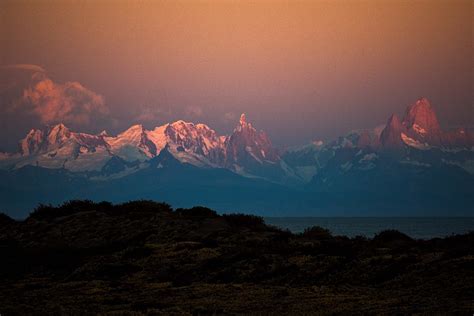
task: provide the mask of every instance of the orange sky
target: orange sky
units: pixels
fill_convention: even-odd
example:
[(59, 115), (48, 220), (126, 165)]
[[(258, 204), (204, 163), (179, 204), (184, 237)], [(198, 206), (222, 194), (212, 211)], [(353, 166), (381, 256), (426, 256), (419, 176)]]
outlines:
[[(1, 45), (0, 64), (34, 64), (44, 68), (55, 82), (77, 81), (89, 89), (104, 96), (106, 104), (118, 121), (108, 128), (118, 130), (139, 121), (149, 126), (180, 118), (207, 123), (221, 132), (228, 132), (232, 125), (229, 120), (243, 112), (259, 127), (267, 130), (276, 143), (302, 143), (315, 139), (332, 137), (356, 128), (370, 127), (383, 123), (391, 112), (402, 112), (405, 106), (422, 96), (430, 98), (444, 125), (474, 125), (472, 66), (472, 1), (269, 1), (3, 1), (0, 5), (1, 14), (0, 35)], [(95, 131), (97, 125), (83, 128)]]

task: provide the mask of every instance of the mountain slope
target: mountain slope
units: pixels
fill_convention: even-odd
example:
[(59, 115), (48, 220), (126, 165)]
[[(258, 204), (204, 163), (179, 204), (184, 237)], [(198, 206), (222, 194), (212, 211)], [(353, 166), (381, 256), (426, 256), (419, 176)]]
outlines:
[(32, 131), (21, 141), (19, 153), (5, 153), (0, 155), (0, 207), (9, 212), (26, 215), (20, 212), (33, 207), (38, 203), (55, 203), (74, 198), (101, 200), (106, 199), (116, 202), (141, 198), (163, 200), (176, 206), (207, 205), (221, 211), (234, 210), (253, 212), (269, 215), (283, 214), (287, 216), (298, 215), (425, 215), (429, 214), (458, 215), (471, 214), (474, 209), (474, 139), (469, 129), (443, 130), (432, 107), (426, 99), (421, 99), (408, 107), (402, 119), (392, 114), (384, 127), (353, 131), (325, 144), (320, 141), (281, 153), (275, 149), (267, 135), (256, 130), (243, 114), (231, 136), (220, 136), (207, 125), (178, 121), (148, 130), (137, 124), (114, 137), (103, 133), (94, 135), (72, 132), (62, 124)]
[(72, 132), (62, 124), (44, 128), (31, 130), (25, 138), (19, 142), (20, 152), (13, 154), (1, 154), (0, 159), (0, 167), (8, 169), (20, 168), (28, 165), (56, 169), (64, 169), (74, 172), (87, 172), (95, 176), (101, 171), (108, 175), (116, 168), (109, 168), (108, 161), (112, 160), (115, 163), (120, 160), (139, 166), (160, 154), (165, 147), (180, 162), (191, 164), (198, 167), (211, 168), (225, 168), (245, 176), (267, 178), (273, 181), (283, 181), (287, 174), (280, 164), (281, 160), (276, 150), (272, 147), (271, 142), (263, 131), (258, 132), (247, 122), (243, 113), (240, 123), (231, 136), (219, 136), (215, 131), (204, 124), (195, 124), (181, 120), (160, 126), (148, 131), (141, 125), (134, 125), (116, 136), (111, 136), (104, 132), (97, 135)]
[[(55, 204), (72, 199), (90, 199), (98, 201), (105, 200), (116, 202), (122, 202), (133, 199), (149, 199), (165, 201), (177, 207), (190, 207), (196, 205), (205, 205), (214, 207), (220, 211), (228, 211), (233, 210), (264, 214), (276, 214), (290, 208), (297, 196), (297, 192), (292, 189), (266, 181), (260, 179), (243, 177), (229, 170), (222, 168), (202, 168), (178, 161), (166, 147), (160, 154), (147, 162), (145, 166), (125, 176), (116, 178), (110, 177), (104, 178), (97, 176), (86, 177), (82, 174), (70, 172), (63, 169), (51, 169), (31, 166), (27, 166), (17, 169), (5, 171), (0, 171), (0, 176), (6, 181), (1, 181), (0, 188), (1, 208), (14, 217), (25, 217), (27, 211), (33, 209), (38, 203)], [(122, 167), (120, 160), (115, 163)], [(288, 200), (287, 195), (295, 196)]]

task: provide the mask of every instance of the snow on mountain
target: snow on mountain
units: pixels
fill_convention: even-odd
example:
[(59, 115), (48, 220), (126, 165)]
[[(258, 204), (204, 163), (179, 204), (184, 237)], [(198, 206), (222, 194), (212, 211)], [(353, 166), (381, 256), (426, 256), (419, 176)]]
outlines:
[(110, 157), (110, 155), (107, 149), (107, 144), (102, 136), (71, 132), (67, 127), (62, 124), (58, 124), (53, 126), (49, 126), (42, 129), (32, 129), (19, 144), (20, 149), (19, 154), (2, 160), (3, 167), (12, 167), (19, 168), (28, 165), (33, 165), (48, 168), (64, 168), (73, 171), (80, 171), (97, 170), (101, 168)]
[(181, 120), (168, 125), (164, 130), (164, 137), (166, 137), (170, 152), (182, 162), (187, 162), (199, 166), (208, 166), (213, 167), (222, 166), (225, 156), (224, 140), (213, 130), (204, 124), (197, 124), (186, 122)]
[(407, 107), (402, 124), (408, 129), (414, 129), (418, 133), (422, 134), (431, 133), (436, 133), (440, 131), (440, 125), (437, 118), (436, 114), (430, 103), (427, 99), (423, 97), (411, 105)]
[(413, 161), (417, 162), (419, 166), (432, 166), (440, 169), (448, 165), (455, 165), (469, 172), (472, 169), (474, 138), (469, 129), (461, 128), (451, 131), (442, 131), (434, 109), (426, 98), (421, 98), (407, 108), (401, 121), (396, 114), (392, 114), (384, 127), (371, 130), (354, 131), (320, 147), (311, 144), (300, 149), (288, 151), (282, 157), (300, 178), (307, 182), (310, 178), (321, 177), (328, 179), (335, 174), (352, 170), (366, 171), (392, 164), (401, 163), (406, 166), (408, 161), (414, 166)]
[(425, 98), (421, 98), (411, 105), (407, 107), (402, 123), (406, 130), (405, 134), (409, 137), (421, 143), (430, 143), (431, 145), (438, 146), (442, 144), (442, 131), (435, 112), (429, 101)]
[(156, 155), (157, 151), (155, 144), (148, 139), (145, 129), (142, 125), (137, 124), (132, 126), (115, 137), (109, 136), (104, 138), (110, 149), (111, 154), (119, 157), (127, 161), (144, 161), (153, 157)]
[(473, 161), (474, 136), (470, 130), (463, 128), (450, 131), (442, 130), (432, 106), (425, 97), (408, 106), (401, 121), (395, 113), (389, 118), (386, 125), (374, 129), (356, 130), (327, 143), (319, 141), (300, 148), (286, 151), (282, 156), (273, 146), (265, 132), (256, 130), (243, 113), (231, 136), (219, 135), (207, 125), (201, 123), (197, 124), (180, 120), (147, 130), (141, 125), (134, 125), (116, 136), (109, 135), (104, 131), (96, 135), (73, 132), (62, 124), (31, 130), (19, 144), (19, 152), (15, 154), (5, 153), (0, 154), (0, 168), (5, 169), (18, 168), (29, 165), (80, 172), (88, 172), (96, 178), (104, 178), (121, 175), (127, 175), (147, 166), (151, 160), (159, 155), (164, 149), (179, 162), (193, 165), (202, 168), (225, 168), (244, 176), (262, 178), (276, 182), (308, 182), (331, 164), (334, 170), (371, 170), (389, 156), (400, 161), (411, 155), (418, 156), (417, 152), (427, 152), (424, 156), (415, 158), (421, 162), (435, 160), (453, 165), (472, 166), (467, 161)]
[(435, 147), (440, 148), (471, 148), (474, 144), (474, 135), (463, 128), (452, 131), (445, 131), (441, 129), (437, 116), (429, 101), (425, 98), (422, 98), (407, 107), (403, 119), (400, 121), (394, 113), (390, 118), (386, 126), (382, 132), (380, 139), (381, 145), (386, 148), (396, 149), (395, 148), (401, 149), (405, 146), (408, 146), (424, 150)]
[(265, 162), (270, 163), (275, 163), (280, 160), (280, 158), (276, 150), (272, 146), (270, 139), (267, 137), (266, 133), (262, 131), (258, 132), (252, 125), (253, 124), (247, 122), (245, 114), (242, 114), (240, 118), (239, 125), (234, 129), (233, 133), (226, 141), (226, 165), (231, 166), (235, 164), (240, 164), (246, 161), (253, 161), (261, 164)]
[(205, 124), (196, 124), (180, 120), (147, 130), (141, 125), (134, 125), (116, 136), (110, 136), (104, 131), (96, 135), (72, 132), (62, 124), (44, 128), (31, 130), (20, 143), (20, 151), (18, 155), (4, 154), (0, 155), (0, 167), (18, 168), (28, 165), (32, 165), (55, 169), (62, 168), (75, 172), (92, 171), (99, 171), (106, 167), (106, 163), (115, 156), (125, 162), (140, 165), (157, 156), (165, 148), (180, 162), (208, 168), (227, 168), (245, 175), (251, 176), (256, 166), (274, 164), (280, 169), (280, 157), (263, 131), (258, 132), (246, 121), (244, 113), (239, 123), (231, 136), (222, 136)]
[(401, 138), (404, 144), (420, 150), (428, 150), (432, 147), (427, 143), (423, 143), (408, 136), (404, 133), (402, 131), (401, 135)]

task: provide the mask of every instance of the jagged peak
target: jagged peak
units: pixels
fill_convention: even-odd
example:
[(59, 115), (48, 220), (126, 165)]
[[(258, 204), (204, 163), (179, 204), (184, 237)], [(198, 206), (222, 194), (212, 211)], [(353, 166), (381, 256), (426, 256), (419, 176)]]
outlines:
[(199, 129), (203, 129), (208, 130), (212, 129), (207, 125), (202, 123), (198, 123), (197, 125), (196, 123), (196, 127)]
[(66, 134), (70, 132), (69, 128), (64, 125), (63, 123), (59, 123), (59, 124), (48, 126), (48, 134), (62, 134), (62, 135)]
[(40, 129), (36, 129), (34, 128), (32, 129), (28, 132), (26, 137), (41, 133), (42, 135), (43, 131)]
[(246, 117), (245, 113), (242, 113), (240, 117), (239, 123), (241, 124), (239, 125), (245, 125), (247, 124)]
[(382, 146), (392, 148), (399, 148), (403, 146), (402, 140), (401, 138), (401, 134), (405, 129), (398, 117), (394, 112), (389, 118), (385, 127), (382, 131), (379, 137)]
[(192, 129), (197, 126), (192, 122), (187, 122), (183, 120), (177, 120), (177, 121), (170, 123), (169, 126), (170, 126), (174, 129), (180, 131), (178, 130), (185, 129)]
[(52, 144), (59, 142), (63, 142), (71, 136), (71, 132), (70, 131), (64, 124), (60, 123), (49, 128), (48, 135), (48, 141)]
[(193, 125), (195, 124), (191, 122), (187, 122), (183, 120), (178, 120), (176, 121), (171, 123), (172, 126), (181, 125)]
[(170, 126), (171, 124), (169, 123), (164, 124), (159, 126), (155, 126), (155, 127), (152, 131), (154, 132), (158, 132), (164, 130)]
[(242, 113), (239, 120), (239, 124), (237, 126), (234, 130), (235, 133), (235, 131), (240, 132), (244, 130), (251, 130), (256, 131), (255, 128), (253, 128), (252, 124), (247, 121), (247, 118), (245, 113)]
[(142, 124), (137, 124), (133, 125), (126, 130), (129, 130), (144, 129)]
[(387, 122), (387, 126), (400, 126), (401, 124), (401, 122), (397, 114), (393, 113), (389, 118)]
[(66, 131), (70, 131), (69, 126), (68, 128), (65, 124), (61, 123), (60, 123), (53, 125), (49, 126), (51, 130)]
[(425, 97), (422, 97), (418, 99), (415, 104), (419, 106), (426, 106), (431, 107), (430, 101)]
[(420, 130), (425, 130), (425, 132), (434, 131), (439, 131), (440, 127), (436, 114), (431, 104), (427, 98), (423, 97), (407, 107), (402, 123), (404, 125), (408, 128), (414, 127)]
[(137, 124), (130, 126), (130, 127), (121, 133), (120, 132), (119, 136), (122, 135), (122, 136), (130, 133), (143, 132), (144, 130), (144, 128), (142, 124)]

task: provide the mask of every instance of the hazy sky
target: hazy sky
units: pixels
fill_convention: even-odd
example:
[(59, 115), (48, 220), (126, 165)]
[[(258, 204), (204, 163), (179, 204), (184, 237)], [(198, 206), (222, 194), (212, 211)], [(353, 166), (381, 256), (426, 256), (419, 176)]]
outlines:
[(79, 131), (97, 132), (106, 127), (112, 134), (138, 122), (150, 127), (178, 119), (204, 122), (222, 133), (229, 133), (243, 111), (254, 125), (267, 131), (275, 145), (297, 145), (316, 139), (327, 139), (357, 128), (372, 127), (384, 123), (392, 112), (402, 113), (406, 105), (425, 95), (436, 109), (442, 126), (474, 125), (473, 96), (473, 1), (383, 1), (294, 1), (45, 1), (1, 1), (0, 7), (1, 123), (8, 132), (0, 137), (0, 147), (12, 147), (7, 138), (16, 140), (31, 127), (64, 119)]

